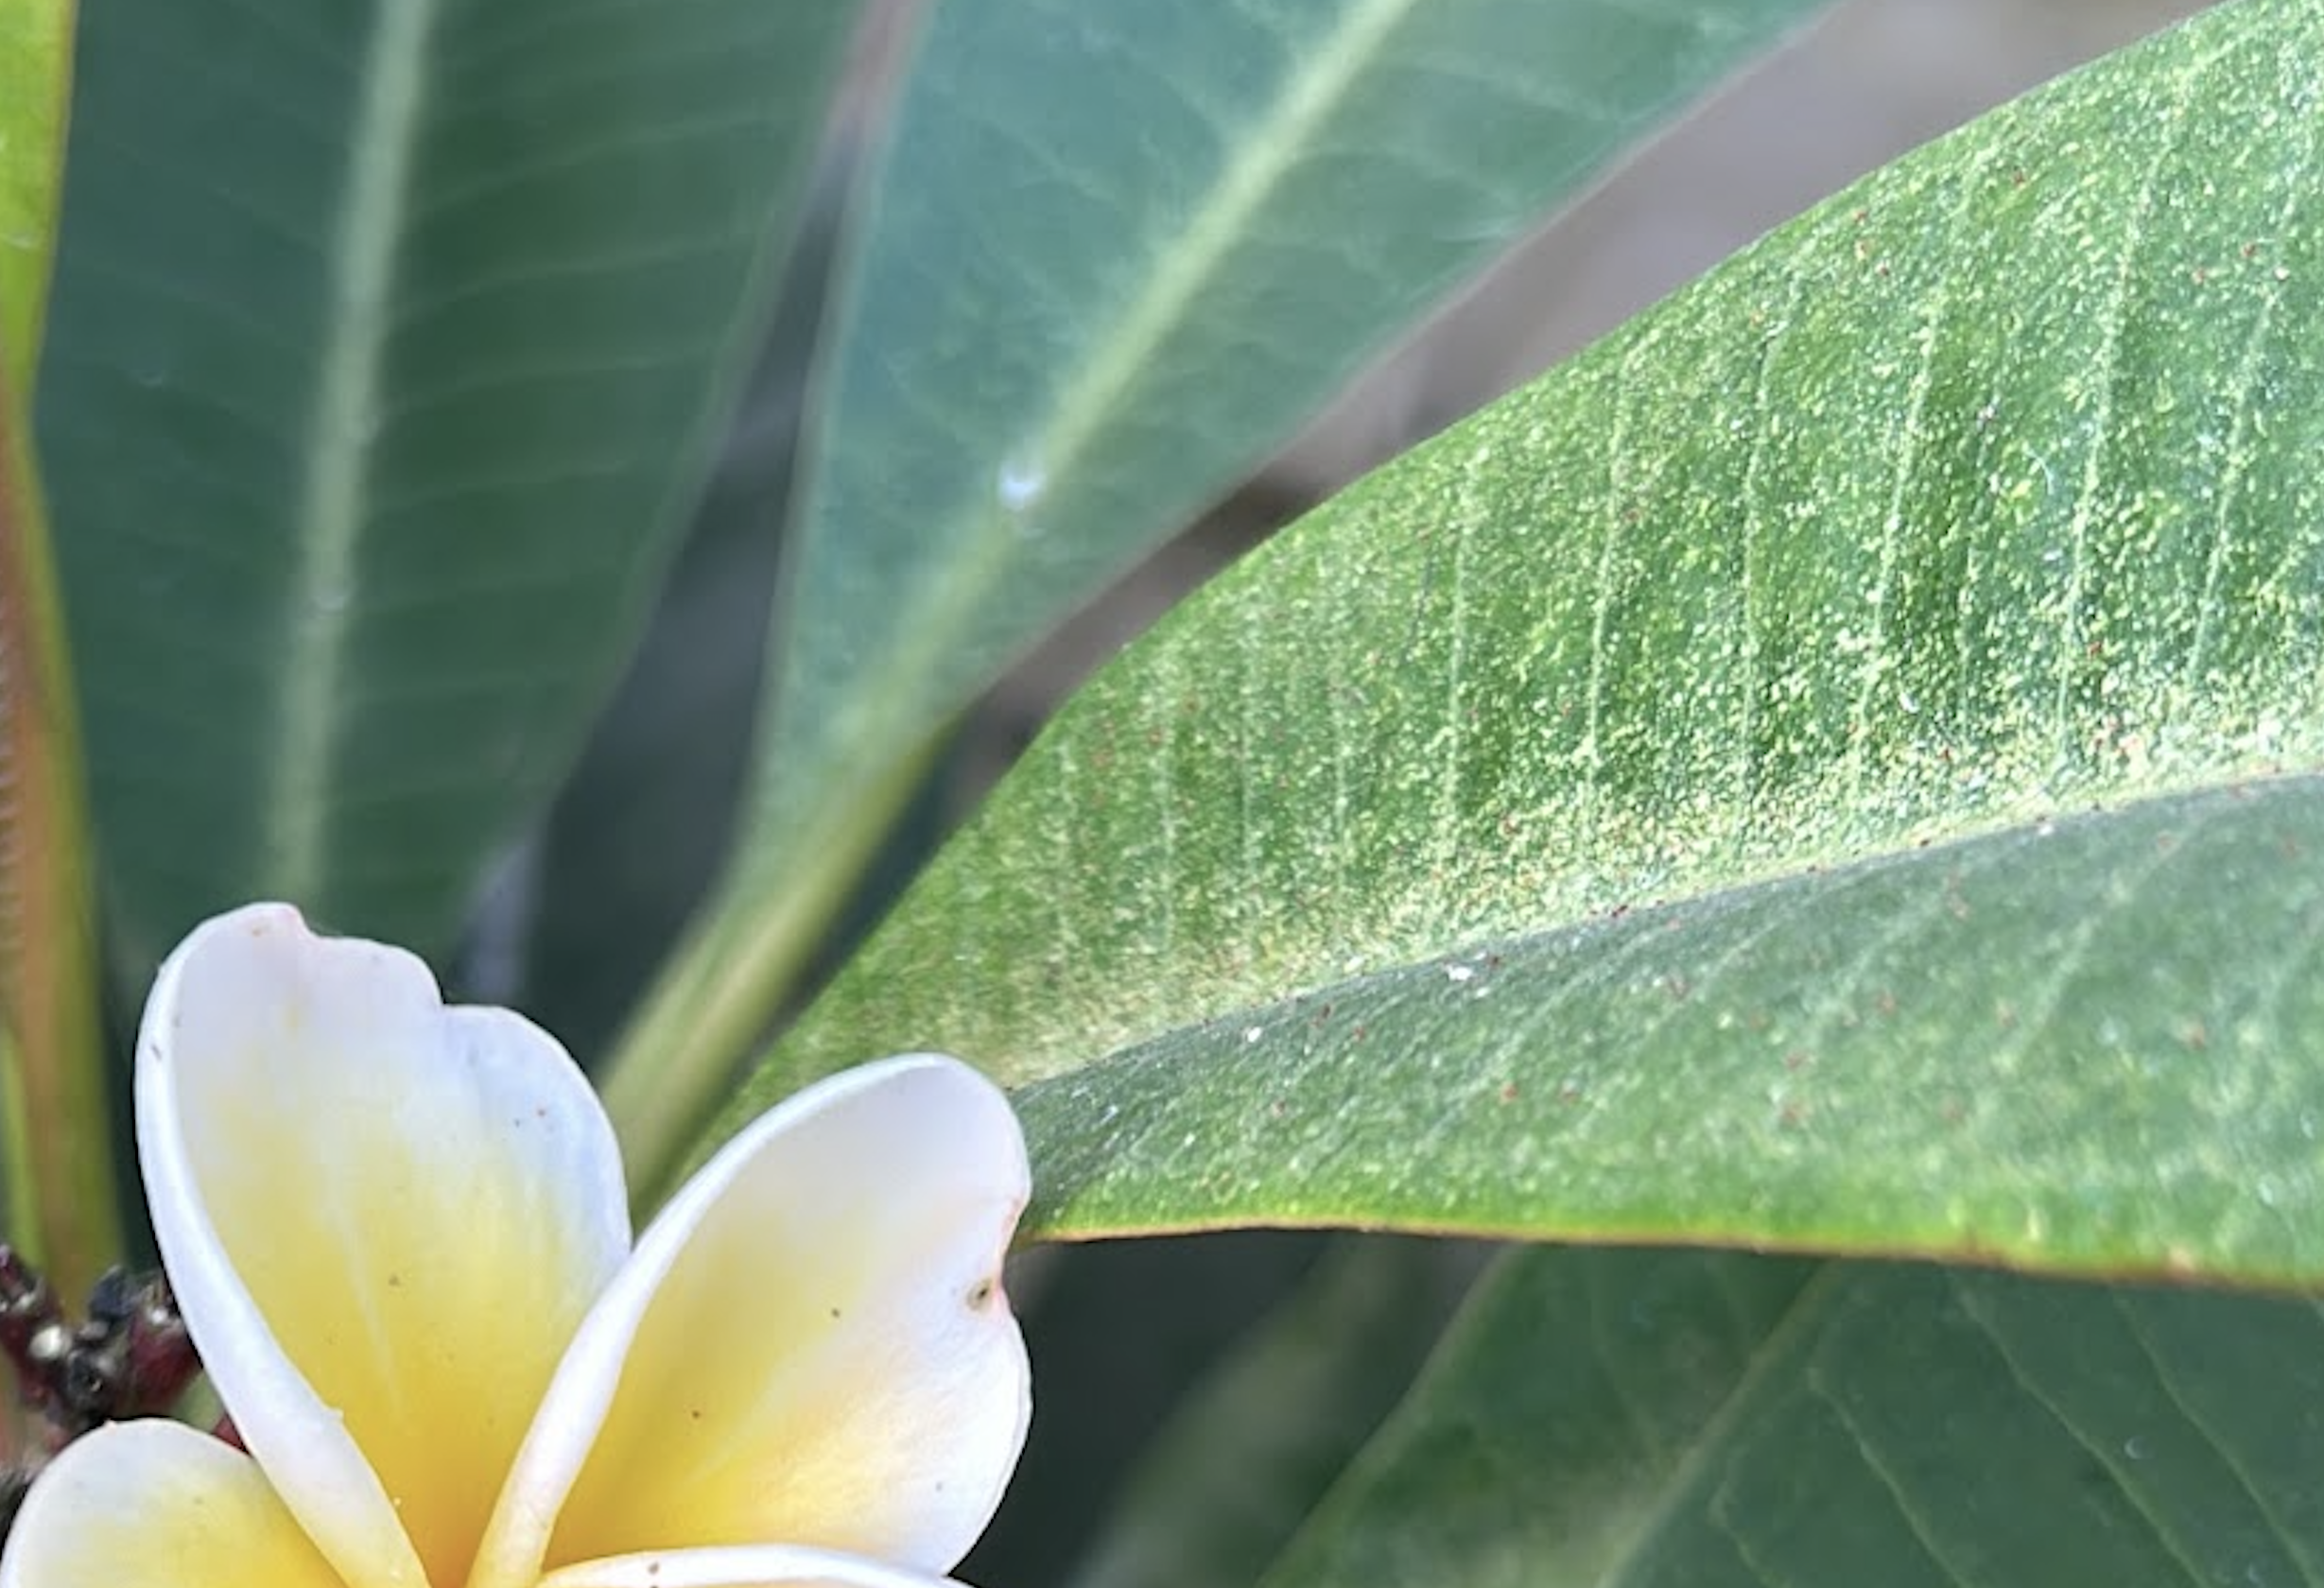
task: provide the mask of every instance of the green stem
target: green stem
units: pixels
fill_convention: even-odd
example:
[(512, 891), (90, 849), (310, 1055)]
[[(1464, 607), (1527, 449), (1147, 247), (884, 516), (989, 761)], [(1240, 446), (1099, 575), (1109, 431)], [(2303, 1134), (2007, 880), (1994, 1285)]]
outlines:
[(864, 780), (858, 798), (826, 802), (827, 824), (779, 849), (766, 850), (732, 873), (665, 965), (598, 1072), (603, 1100), (622, 1144), (633, 1200), (642, 1214), (659, 1203), (697, 1135), (707, 1127), (729, 1085), (771, 1030), (915, 785), (924, 757), (913, 756), (879, 778)]
[(106, 1093), (88, 826), (59, 596), (36, 465), (11, 393), (0, 389), (0, 1061), (8, 1065), (0, 1121), (11, 1196), (9, 1234), (68, 1296), (78, 1296), (122, 1250)]
[(0, 384), (28, 407), (54, 253), (66, 129), (71, 99), (73, 45), (77, 8), (73, 0), (0, 0)]

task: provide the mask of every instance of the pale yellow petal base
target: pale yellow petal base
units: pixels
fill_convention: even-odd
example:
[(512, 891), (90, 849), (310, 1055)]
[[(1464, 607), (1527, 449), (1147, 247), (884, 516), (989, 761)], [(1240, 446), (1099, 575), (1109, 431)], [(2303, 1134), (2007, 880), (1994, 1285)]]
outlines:
[(470, 1588), (530, 1588), (540, 1574), (703, 1550), (788, 1548), (919, 1573), (941, 1573), (961, 1559), (991, 1515), (1024, 1441), (1030, 1398), (1024, 1345), (1000, 1287), (1000, 1262), (1029, 1189), (1023, 1140), (1004, 1096), (958, 1060), (920, 1054), (863, 1066), (806, 1088), (739, 1134), (670, 1201), (583, 1324), (527, 1441)]
[(1000, 1287), (1000, 1261), (1028, 1189), (1021, 1138), (1004, 1097), (978, 1073), (949, 1059), (911, 1057), (860, 1067), (804, 1092), (744, 1132), (673, 1200), (589, 1326), (618, 1311), (630, 1285), (645, 1299), (624, 1355), (618, 1390), (563, 1512), (546, 1561), (550, 1566), (662, 1547), (789, 1544), (941, 1572), (959, 1561), (988, 1521), (1022, 1445), (1029, 1405), (1024, 1345)]
[(141, 1033), (136, 1093), (140, 1152), (161, 1252), (193, 1338), (245, 1442), (317, 1545), (354, 1588), (460, 1588), (497, 1493), (573, 1329), (619, 1264), (629, 1243), (623, 1190), (612, 1131), (581, 1072), (548, 1035), (505, 1010), (446, 1008), (422, 961), (382, 944), (316, 937), (287, 906), (256, 905), (204, 923), (173, 955), (159, 975)]
[(39, 1478), (16, 1522), (0, 1572), (0, 1588), (345, 1588), (340, 1579), (311, 1544), (248, 1455), (183, 1425), (156, 1420), (108, 1425), (72, 1443)]

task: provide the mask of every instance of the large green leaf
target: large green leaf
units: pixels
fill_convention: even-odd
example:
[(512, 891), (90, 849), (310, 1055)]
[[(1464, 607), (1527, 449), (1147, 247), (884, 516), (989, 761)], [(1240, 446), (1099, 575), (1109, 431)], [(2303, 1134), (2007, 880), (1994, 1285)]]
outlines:
[(1217, 582), (1091, 684), (780, 1049), (742, 1107), (871, 1052), (935, 1044), (975, 1056), (1027, 1092), (1048, 1233), (1302, 1219), (2004, 1253), (2031, 1263), (2324, 1274), (2315, 869), (2324, 808), (2313, 781), (2227, 793), (2256, 774), (2315, 768), (2324, 739), (2324, 216), (2313, 195), (2324, 12), (2252, 0), (2104, 63), (1876, 176), (1561, 371), (1349, 492)]
[(620, 657), (700, 482), (757, 329), (854, 5), (841, 0), (92, 0), (86, 10), (69, 202), (42, 407), (109, 881), (133, 957), (148, 958), (195, 917), (256, 892), (288, 897), (341, 925), (442, 947), (489, 851), (560, 771)]
[(1707, 83), (1818, 6), (1818, 0), (1683, 0), (1642, 7), (1581, 0), (1269, 0), (1232, 6), (1083, 5), (1074, 0), (948, 0), (935, 10), (867, 196), (822, 409), (806, 441), (805, 506), (780, 623), (757, 789), (739, 872), (625, 1049), (612, 1096), (637, 1157), (665, 1155), (754, 1041), (903, 797), (932, 735), (1015, 653), (1291, 435), (1363, 357)]
[(1264, 1582), (1270, 1588), (1437, 1582), (1448, 1588), (1870, 1584), (1942, 1588), (1976, 1583), (2258, 1584), (2313, 1581), (2324, 1539), (2315, 1473), (2324, 1454), (2324, 1326), (2313, 1303), (2048, 1284), (1931, 1268), (1792, 1264), (1691, 1253), (1543, 1251), (1515, 1255), (1477, 1296), (1415, 1389)]
[(43, 302), (50, 273), (69, 91), (73, 0), (0, 0), (0, 382), (24, 401), (37, 358)]

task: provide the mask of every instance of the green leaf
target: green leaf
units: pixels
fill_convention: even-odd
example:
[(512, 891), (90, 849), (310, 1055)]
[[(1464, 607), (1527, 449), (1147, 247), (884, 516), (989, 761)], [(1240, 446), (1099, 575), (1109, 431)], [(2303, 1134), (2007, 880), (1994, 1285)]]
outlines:
[(1542, 0), (1272, 0), (1228, 7), (1087, 6), (1065, 0), (950, 0), (935, 9), (867, 199), (822, 409), (806, 440), (804, 501), (739, 872), (625, 1046), (612, 1096), (634, 1156), (650, 1161), (674, 1150), (770, 1020), (943, 726), (1008, 661), (1282, 442), (1385, 339), (1717, 77), (1817, 8), (1817, 0), (1685, 0), (1644, 7)]
[(74, 0), (0, 0), (0, 381), (21, 403), (29, 392), (40, 346), (43, 302), (51, 269), (62, 152), (70, 93)]
[(2305, 778), (2146, 803), (1466, 949), (1173, 1032), (1017, 1096), (1037, 1161), (1033, 1233), (1067, 1236), (1257, 1223), (1367, 1224), (1554, 1238), (1689, 1240), (1828, 1251), (1958, 1255), (2080, 1272), (2216, 1274), (2252, 1283), (2312, 1284), (2324, 1270), (2324, 1073), (2315, 1059), (2324, 985), (2314, 974), (2324, 896), (2310, 857), (2324, 853), (2324, 780)]
[(1434, 1241), (1343, 1237), (1303, 1279), (1300, 1287), (1184, 1398), (1169, 1424), (1147, 1448), (1106, 1531), (1067, 1579), (1072, 1588), (1186, 1588), (1191, 1584), (1250, 1582), (1278, 1555), (1310, 1510), (1396, 1401), (1480, 1265), (1475, 1251)]
[(696, 495), (762, 319), (853, 4), (519, 0), (489, 6), (388, 0), (319, 9), (301, 0), (92, 0), (84, 18), (83, 81), (42, 415), (72, 626), (83, 666), (95, 793), (110, 884), (132, 958), (148, 959), (196, 918), (254, 893), (288, 897), (338, 925), (441, 949), (487, 856), (562, 770), (629, 642)]
[(97, 985), (95, 914), (78, 734), (43, 499), (17, 390), (0, 377), (0, 1238), (43, 1269), (61, 1294), (77, 1298), (123, 1251), (114, 1187)]
[(1934, 1268), (1782, 1264), (1735, 1255), (1544, 1251), (1513, 1255), (1473, 1301), (1412, 1393), (1265, 1581), (1266, 1588), (1431, 1582), (1457, 1588), (1881, 1583), (1914, 1588), (1976, 1583), (2240, 1584), (2311, 1581), (2324, 1539), (2314, 1475), (2324, 1453), (2324, 1328), (2314, 1303), (2175, 1291), (2072, 1286)]
[(2319, 765), (2324, 642), (2324, 213), (2313, 197), (2324, 12), (2255, 0), (2113, 59), (1872, 178), (1550, 378), (1345, 493), (1212, 585), (1087, 687), (746, 1089), (742, 1110), (870, 1052), (941, 1045), (1024, 1085), (1047, 1234), (1293, 1220), (2004, 1254), (2033, 1264), (2323, 1275), (2313, 868), (2324, 809), (2312, 781), (2231, 792), (2247, 778)]

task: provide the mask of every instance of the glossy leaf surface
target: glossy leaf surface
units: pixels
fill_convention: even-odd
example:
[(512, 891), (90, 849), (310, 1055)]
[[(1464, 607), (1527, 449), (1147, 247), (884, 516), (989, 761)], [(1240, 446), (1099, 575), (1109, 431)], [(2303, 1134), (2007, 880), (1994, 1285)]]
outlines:
[(624, 648), (695, 496), (758, 327), (852, 7), (839, 2), (372, 0), (319, 7), (298, 0), (93, 1), (86, 9), (71, 192), (41, 408), (111, 889), (131, 960), (147, 960), (196, 918), (255, 893), (289, 898), (334, 925), (442, 949), (488, 855), (562, 769)]

